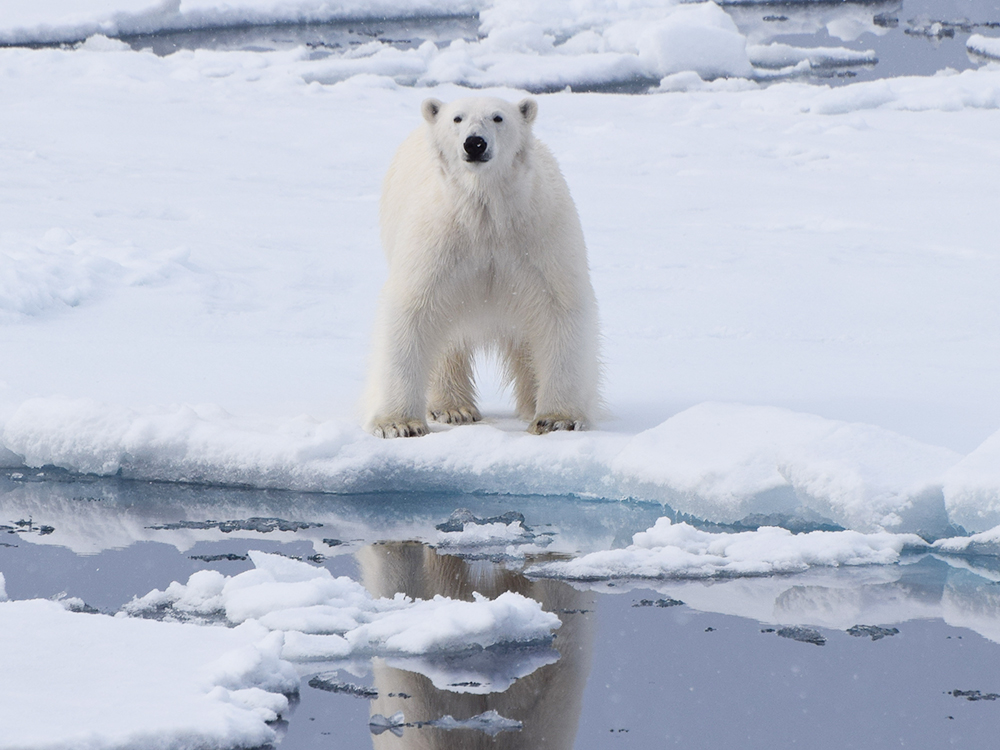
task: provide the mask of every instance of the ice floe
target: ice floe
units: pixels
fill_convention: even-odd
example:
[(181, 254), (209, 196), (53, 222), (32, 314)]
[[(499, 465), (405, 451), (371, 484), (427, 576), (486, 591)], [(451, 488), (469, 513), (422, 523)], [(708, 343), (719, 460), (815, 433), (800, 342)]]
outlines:
[(973, 53), (997, 60), (1000, 60), (1000, 38), (994, 37), (987, 37), (980, 34), (971, 34), (966, 43), (968, 49)]
[[(255, 569), (229, 577), (212, 570), (197, 571), (184, 585), (176, 581), (163, 591), (156, 590), (127, 604), (122, 611), (130, 616), (198, 622), (223, 622), (234, 625), (250, 621), (283, 635), (281, 657), (296, 662), (346, 661), (374, 656), (394, 657), (425, 673), (444, 689), (453, 684), (475, 682), (478, 690), (503, 689), (522, 674), (508, 675), (506, 685), (498, 686), (492, 676), (479, 674), (477, 680), (457, 679), (453, 670), (428, 662), (421, 668), (418, 658), (501, 650), (523, 650), (527, 658), (515, 660), (528, 673), (553, 659), (547, 647), (560, 623), (558, 616), (543, 611), (538, 602), (513, 592), (505, 592), (492, 600), (475, 593), (472, 601), (454, 600), (440, 595), (428, 600), (414, 600), (399, 593), (391, 599), (372, 597), (361, 584), (346, 577), (334, 578), (327, 569), (272, 554), (250, 551)], [(461, 664), (456, 668), (468, 671), (468, 665)]]
[(181, 737), (195, 746), (253, 747), (275, 741), (276, 735), (270, 724), (289, 709), (286, 694), (298, 690), (298, 676), (290, 663), (281, 659), (281, 636), (253, 623), (234, 628), (214, 628), (72, 612), (56, 601), (31, 600), (0, 602), (0, 649), (4, 654), (4, 674), (17, 679), (0, 679), (0, 722), (3, 726), (0, 748), (74, 748), (178, 747)]
[(732, 533), (716, 533), (699, 530), (685, 523), (673, 523), (667, 518), (660, 518), (653, 527), (634, 536), (632, 545), (625, 548), (594, 552), (571, 560), (542, 563), (528, 568), (527, 575), (574, 580), (649, 579), (760, 576), (801, 572), (813, 567), (830, 567), (887, 564), (897, 562), (904, 548), (927, 549), (927, 543), (917, 535), (868, 534), (852, 531), (818, 531), (796, 534), (781, 528), (763, 527), (755, 531)]

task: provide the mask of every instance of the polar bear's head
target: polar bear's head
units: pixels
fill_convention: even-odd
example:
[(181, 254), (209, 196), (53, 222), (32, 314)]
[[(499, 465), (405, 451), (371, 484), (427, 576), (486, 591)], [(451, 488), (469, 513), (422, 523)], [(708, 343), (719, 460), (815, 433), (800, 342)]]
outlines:
[(531, 127), (537, 114), (537, 103), (529, 97), (515, 104), (496, 98), (467, 98), (445, 104), (436, 99), (426, 99), (422, 105), (422, 115), (429, 125), (434, 145), (449, 167), (480, 173), (504, 169), (515, 161), (532, 142)]

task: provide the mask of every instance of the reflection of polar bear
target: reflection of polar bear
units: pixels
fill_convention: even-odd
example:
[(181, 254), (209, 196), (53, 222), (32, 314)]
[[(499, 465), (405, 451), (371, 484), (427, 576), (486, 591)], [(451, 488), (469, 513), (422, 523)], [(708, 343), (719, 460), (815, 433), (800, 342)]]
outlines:
[(368, 427), (381, 437), (418, 436), (427, 433), (426, 415), (439, 422), (458, 424), (479, 421), (472, 375), (472, 353), (483, 348), (496, 350), (514, 387), (518, 416), (529, 421), (532, 433), (581, 429), (593, 418), (598, 400), (598, 329), (595, 297), (590, 283), (583, 235), (571, 195), (552, 154), (531, 134), (538, 104), (529, 98), (515, 105), (495, 98), (462, 99), (447, 105), (431, 98), (421, 105), (425, 123), (403, 142), (385, 178), (381, 207), (381, 234), (390, 274), (382, 292), (367, 399)]
[[(366, 546), (357, 553), (363, 584), (373, 596), (390, 598), (398, 593), (427, 600), (439, 595), (470, 602), (477, 592), (490, 599), (510, 590), (537, 601), (545, 611), (556, 613), (562, 622), (553, 644), (560, 658), (517, 680), (506, 690), (484, 694), (466, 692), (460, 684), (439, 690), (427, 676), (388, 665), (382, 658), (373, 660), (374, 683), (379, 697), (372, 701), (370, 713), (391, 716), (401, 710), (407, 722), (431, 721), (449, 715), (461, 721), (493, 709), (505, 718), (522, 722), (522, 730), (502, 732), (494, 737), (481, 732), (452, 732), (433, 726), (405, 730), (403, 738), (387, 733), (372, 736), (375, 750), (569, 750), (574, 745), (593, 649), (596, 621), (596, 597), (592, 593), (578, 591), (564, 582), (543, 579), (532, 582), (519, 573), (501, 567), (440, 554), (423, 544), (390, 542)], [(501, 666), (505, 660), (517, 661), (516, 650), (492, 654)], [(462, 657), (450, 661), (451, 667), (461, 674)], [(475, 653), (466, 655), (477, 662)]]

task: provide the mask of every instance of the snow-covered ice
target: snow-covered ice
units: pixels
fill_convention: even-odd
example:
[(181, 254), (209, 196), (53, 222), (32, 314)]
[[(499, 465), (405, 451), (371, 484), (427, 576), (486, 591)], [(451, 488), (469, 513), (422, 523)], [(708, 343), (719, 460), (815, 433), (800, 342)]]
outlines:
[(980, 34), (972, 34), (967, 41), (967, 48), (973, 53), (994, 59), (1000, 59), (1000, 38), (992, 37), (987, 37)]
[[(363, 657), (423, 657), (477, 650), (547, 646), (560, 623), (558, 616), (541, 610), (541, 604), (518, 593), (506, 592), (492, 600), (475, 593), (473, 601), (453, 600), (439, 595), (430, 600), (412, 600), (398, 593), (393, 599), (373, 598), (361, 584), (346, 577), (334, 578), (325, 568), (271, 554), (250, 551), (254, 569), (229, 578), (213, 570), (197, 571), (185, 585), (175, 581), (164, 591), (156, 590), (127, 604), (122, 611), (131, 616), (203, 621), (220, 618), (235, 626), (250, 621), (283, 634), (281, 656), (293, 662), (346, 661)], [(456, 681), (453, 673), (428, 674), (442, 689)], [(480, 675), (478, 690), (501, 690), (508, 687)], [(536, 668), (552, 659), (547, 653), (542, 658), (523, 662)]]
[(61, 603), (42, 600), (0, 602), (0, 650), (3, 654), (4, 678), (0, 680), (0, 748), (117, 748), (201, 746), (252, 747), (275, 741), (275, 731), (268, 725), (288, 709), (286, 694), (297, 690), (298, 676), (290, 663), (280, 658), (281, 636), (252, 623), (236, 628), (214, 628), (69, 612)]
[[(677, 510), (724, 521), (781, 508), (808, 511), (855, 530), (938, 531), (952, 521), (979, 532), (1000, 522), (988, 499), (998, 486), (967, 455), (1000, 425), (992, 394), (997, 372), (994, 283), (998, 272), (987, 197), (996, 190), (994, 171), (982, 169), (1000, 96), (1000, 72), (990, 66), (960, 74), (895, 79), (838, 87), (703, 80), (687, 71), (665, 76), (662, 95), (631, 97), (560, 93), (541, 97), (540, 134), (559, 156), (584, 219), (605, 334), (606, 390), (614, 430), (536, 439), (521, 434), (486, 368), (487, 425), (441, 431), (414, 443), (381, 443), (360, 432), (352, 410), (363, 376), (373, 303), (383, 272), (374, 217), (380, 178), (396, 144), (414, 124), (426, 89), (402, 87), (377, 65), (347, 70), (336, 85), (309, 84), (326, 67), (399, 54), (444, 56), (451, 48), (402, 51), (384, 45), (341, 58), (312, 59), (303, 52), (181, 52), (162, 58), (94, 38), (79, 50), (2, 49), (0, 67), (8, 107), (0, 151), (5, 173), (0, 312), (4, 317), (0, 402), (2, 461), (143, 478), (346, 492), (413, 488), (633, 497), (669, 502)], [(590, 34), (617, 39), (688, 20), (709, 33), (733, 33), (711, 5), (618, 7), (594, 1), (571, 22), (558, 11), (500, 3), (482, 10), (483, 51), (502, 37), (523, 46), (535, 37), (513, 31), (521, 21), (568, 40), (543, 54), (536, 51), (492, 82), (509, 85), (557, 57), (575, 73), (591, 65)], [(682, 467), (667, 449), (715, 451), (711, 421), (717, 416), (732, 428), (724, 450)], [(8, 29), (56, 28), (57, 6), (33, 18), (5, 19)], [(146, 5), (93, 5), (81, 9), (103, 23), (117, 13), (145, 13)], [(769, 65), (802, 60), (796, 51), (772, 47)], [(448, 99), (461, 91), (443, 84), (435, 94)]]
[(760, 576), (801, 572), (816, 566), (832, 566), (882, 565), (897, 562), (904, 548), (927, 549), (927, 543), (918, 536), (882, 533), (864, 534), (854, 531), (815, 531), (798, 535), (777, 527), (762, 527), (754, 531), (734, 533), (716, 533), (699, 530), (684, 522), (675, 524), (665, 517), (659, 519), (653, 527), (634, 536), (632, 544), (625, 548), (594, 552), (566, 561), (547, 562), (527, 568), (527, 575), (575, 580), (685, 578)]

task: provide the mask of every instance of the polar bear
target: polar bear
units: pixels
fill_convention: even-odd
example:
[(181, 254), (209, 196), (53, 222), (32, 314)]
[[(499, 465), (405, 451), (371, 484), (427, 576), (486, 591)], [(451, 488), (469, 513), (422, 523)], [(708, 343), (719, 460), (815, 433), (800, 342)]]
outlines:
[(381, 239), (388, 263), (388, 277), (380, 297), (366, 399), (366, 426), (379, 437), (418, 437), (428, 432), (427, 417), (448, 424), (472, 423), (482, 419), (475, 402), (472, 358), (475, 352), (489, 349), (498, 354), (508, 381), (513, 384), (518, 417), (528, 421), (530, 433), (584, 429), (594, 418), (599, 401), (598, 323), (596, 299), (590, 280), (582, 228), (569, 189), (551, 152), (531, 134), (538, 107), (531, 97), (514, 104), (497, 98), (468, 98), (445, 104), (434, 98), (422, 102), (423, 124), (406, 139), (396, 153), (384, 181), (380, 209)]

